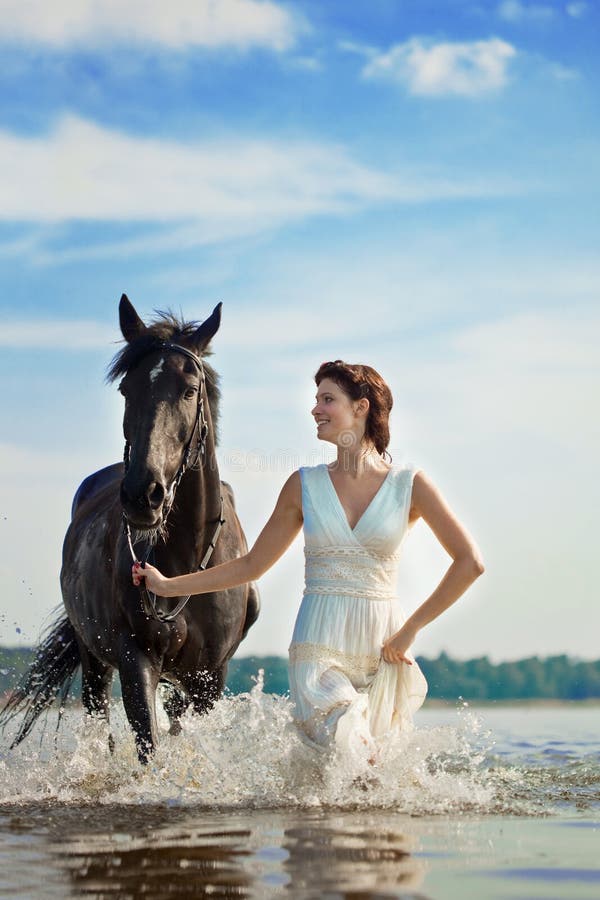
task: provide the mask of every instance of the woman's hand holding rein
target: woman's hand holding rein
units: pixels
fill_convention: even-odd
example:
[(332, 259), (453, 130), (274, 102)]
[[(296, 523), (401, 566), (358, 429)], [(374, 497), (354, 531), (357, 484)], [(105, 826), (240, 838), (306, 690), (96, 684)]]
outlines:
[(175, 579), (165, 578), (158, 569), (147, 563), (142, 567), (141, 563), (137, 561), (132, 565), (132, 577), (134, 586), (140, 586), (143, 582), (148, 590), (162, 597), (177, 596), (177, 593), (170, 593), (170, 582)]
[(156, 568), (146, 563), (145, 568), (137, 561), (132, 568), (133, 585), (139, 586), (143, 580), (148, 589), (159, 596), (170, 597), (208, 593), (227, 589), (255, 580), (265, 573), (282, 556), (302, 527), (301, 483), (299, 472), (294, 472), (287, 480), (280, 494), (273, 513), (250, 551), (243, 556), (205, 570), (167, 578)]

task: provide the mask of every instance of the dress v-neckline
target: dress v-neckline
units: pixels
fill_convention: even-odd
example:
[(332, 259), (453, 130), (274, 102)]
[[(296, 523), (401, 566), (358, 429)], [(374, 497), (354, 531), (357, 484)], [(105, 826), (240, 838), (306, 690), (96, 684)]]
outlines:
[(385, 485), (388, 483), (393, 467), (390, 467), (384, 479), (366, 507), (358, 519), (354, 527), (351, 527), (345, 510), (342, 504), (330, 474), (329, 469), (327, 464), (323, 464), (326, 478), (328, 482), (335, 500), (338, 511), (345, 522), (350, 533), (355, 536), (357, 530), (381, 494)]

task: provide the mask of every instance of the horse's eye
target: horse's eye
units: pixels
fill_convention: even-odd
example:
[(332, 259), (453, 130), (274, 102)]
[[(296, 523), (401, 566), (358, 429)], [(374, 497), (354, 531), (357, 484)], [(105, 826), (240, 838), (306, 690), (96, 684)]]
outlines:
[(187, 399), (191, 399), (195, 397), (197, 392), (195, 388), (187, 388), (184, 393), (184, 398)]

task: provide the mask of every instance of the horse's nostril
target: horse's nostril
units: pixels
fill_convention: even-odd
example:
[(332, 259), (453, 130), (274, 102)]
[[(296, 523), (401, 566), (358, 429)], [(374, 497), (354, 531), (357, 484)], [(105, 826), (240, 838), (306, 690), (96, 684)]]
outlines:
[(159, 507), (163, 503), (165, 496), (165, 488), (159, 483), (153, 482), (148, 487), (146, 494), (147, 499), (151, 507), (155, 509)]
[(147, 507), (149, 502), (145, 494), (143, 493), (134, 495), (127, 490), (126, 486), (122, 482), (120, 489), (120, 497), (122, 506), (126, 509), (143, 509)]
[(123, 507), (133, 513), (159, 509), (165, 498), (165, 489), (159, 482), (151, 482), (144, 488), (131, 490), (131, 486), (123, 482), (120, 488), (120, 496)]

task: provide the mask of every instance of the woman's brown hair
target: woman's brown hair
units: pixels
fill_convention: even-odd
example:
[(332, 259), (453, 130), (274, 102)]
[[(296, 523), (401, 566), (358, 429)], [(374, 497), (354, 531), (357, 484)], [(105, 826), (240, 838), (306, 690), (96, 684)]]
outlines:
[(380, 455), (389, 457), (387, 450), (390, 438), (389, 429), (389, 415), (393, 405), (392, 394), (386, 382), (376, 370), (367, 365), (347, 363), (341, 360), (323, 362), (315, 375), (315, 381), (318, 387), (323, 379), (328, 378), (335, 382), (354, 402), (365, 397), (369, 400), (369, 408), (365, 429), (365, 439), (373, 444)]

